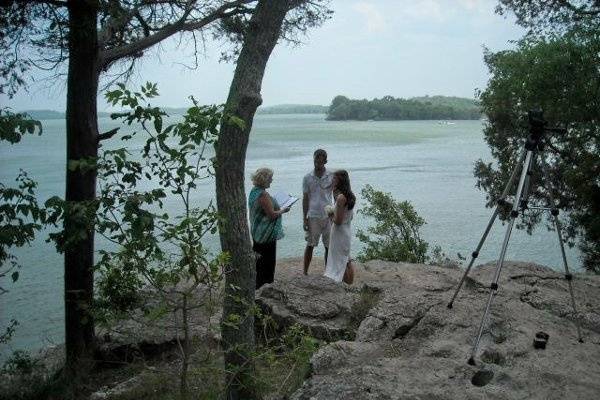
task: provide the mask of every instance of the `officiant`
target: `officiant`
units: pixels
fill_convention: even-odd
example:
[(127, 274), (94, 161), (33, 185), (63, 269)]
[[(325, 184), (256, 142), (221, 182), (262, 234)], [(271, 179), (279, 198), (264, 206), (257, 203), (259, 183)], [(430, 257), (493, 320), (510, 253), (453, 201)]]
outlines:
[(248, 203), (249, 209), (251, 234), (253, 241), (253, 249), (256, 254), (256, 289), (260, 288), (262, 285), (273, 282), (276, 262), (276, 241), (284, 237), (282, 225), (282, 215), (291, 209), (287, 207), (281, 209), (276, 199), (270, 195), (267, 191), (273, 180), (273, 170), (269, 168), (259, 168), (251, 176), (253, 187), (249, 195)]

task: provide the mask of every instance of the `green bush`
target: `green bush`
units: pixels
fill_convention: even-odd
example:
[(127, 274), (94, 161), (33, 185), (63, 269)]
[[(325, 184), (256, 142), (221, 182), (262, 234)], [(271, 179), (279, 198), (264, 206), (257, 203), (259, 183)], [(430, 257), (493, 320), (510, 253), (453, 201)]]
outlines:
[(358, 211), (359, 213), (373, 219), (376, 223), (365, 231), (357, 230), (357, 238), (366, 245), (358, 256), (358, 260), (362, 262), (369, 260), (376, 259), (397, 262), (424, 263), (428, 261), (427, 253), (429, 245), (420, 235), (420, 229), (425, 223), (424, 219), (419, 216), (409, 201), (396, 201), (391, 194), (375, 190), (372, 186), (366, 185), (361, 192), (362, 196), (368, 204)]
[[(19, 279), (19, 271), (21, 267), (16, 256), (13, 252), (14, 249), (30, 245), (45, 222), (45, 210), (39, 206), (36, 196), (37, 183), (29, 177), (25, 170), (20, 170), (16, 179), (17, 185), (12, 187), (0, 182), (0, 295), (9, 292), (8, 286)], [(12, 145), (19, 143), (24, 135), (35, 134), (42, 135), (42, 126), (39, 121), (34, 120), (27, 114), (14, 113), (7, 108), (0, 108), (0, 142), (5, 141)], [(0, 343), (7, 343), (14, 333), (19, 321), (11, 318), (7, 325), (0, 328)]]
[(55, 382), (52, 377), (48, 376), (44, 366), (39, 359), (32, 358), (28, 352), (22, 350), (18, 350), (13, 352), (9, 358), (4, 363), (0, 369), (0, 399), (23, 400), (35, 400), (49, 397), (53, 392)]
[[(600, 33), (572, 30), (563, 35), (546, 38), (527, 37), (517, 42), (514, 49), (496, 52), (485, 51), (484, 60), (490, 72), (490, 78), (486, 88), (480, 93), (481, 105), (489, 120), (484, 127), (484, 138), (490, 148), (493, 160), (477, 160), (474, 170), (477, 187), (486, 192), (487, 207), (495, 207), (523, 148), (523, 143), (528, 134), (527, 112), (532, 109), (542, 109), (549, 126), (566, 128), (563, 134), (549, 132), (545, 137), (546, 149), (544, 154), (548, 176), (543, 175), (539, 159), (535, 161), (529, 195), (529, 204), (549, 207), (549, 192), (552, 192), (556, 204), (561, 210), (560, 219), (563, 236), (571, 247), (576, 244), (580, 247), (584, 269), (600, 273), (600, 183), (598, 179), (600, 172), (600, 104), (598, 94), (600, 83), (600, 72), (597, 61), (600, 50)], [(539, 210), (531, 209), (519, 219), (517, 226), (531, 233), (536, 226), (543, 225), (555, 231), (554, 216)]]
[(21, 350), (17, 350), (7, 359), (3, 366), (1, 370), (2, 373), (12, 373), (31, 374), (34, 370), (36, 366), (36, 360), (32, 359), (30, 355), (26, 352)]

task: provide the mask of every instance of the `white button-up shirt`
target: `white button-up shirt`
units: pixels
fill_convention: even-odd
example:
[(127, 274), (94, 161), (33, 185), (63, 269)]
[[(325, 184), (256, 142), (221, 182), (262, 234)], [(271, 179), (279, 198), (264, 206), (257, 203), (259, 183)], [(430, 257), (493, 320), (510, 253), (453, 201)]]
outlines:
[(325, 170), (322, 176), (318, 177), (313, 170), (303, 177), (303, 193), (308, 195), (309, 205), (307, 217), (312, 218), (326, 218), (325, 205), (332, 205), (332, 184), (333, 174), (327, 170)]

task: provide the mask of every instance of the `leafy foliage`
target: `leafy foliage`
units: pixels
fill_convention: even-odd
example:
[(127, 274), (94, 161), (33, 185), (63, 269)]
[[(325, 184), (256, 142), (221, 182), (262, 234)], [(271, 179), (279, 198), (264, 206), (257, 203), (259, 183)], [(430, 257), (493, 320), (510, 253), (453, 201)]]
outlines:
[(439, 96), (409, 99), (395, 98), (391, 96), (385, 96), (381, 99), (365, 100), (355, 100), (342, 96), (336, 96), (329, 107), (327, 119), (332, 120), (418, 120), (445, 119), (479, 119), (481, 115), (479, 108), (473, 100)]
[[(540, 176), (541, 166), (536, 164), (530, 200), (547, 206), (549, 191), (553, 192), (559, 208), (568, 212), (560, 215), (566, 226), (566, 235), (572, 246), (577, 239), (584, 256), (584, 265), (591, 270), (600, 271), (600, 164), (600, 95), (600, 74), (599, 70), (600, 34), (574, 30), (561, 37), (554, 36), (540, 39), (530, 37), (519, 41), (517, 49), (485, 54), (485, 61), (492, 76), (486, 88), (480, 95), (482, 106), (489, 120), (484, 130), (484, 136), (491, 149), (495, 162), (490, 164), (479, 160), (474, 167), (479, 187), (487, 192), (487, 205), (491, 207), (499, 196), (517, 161), (527, 135), (526, 111), (541, 107), (550, 126), (565, 127), (567, 134), (549, 134), (547, 152), (550, 182), (542, 181)], [(544, 219), (540, 212), (530, 211), (524, 215), (520, 227), (530, 231)]]
[(1, 372), (6, 373), (14, 373), (31, 374), (35, 368), (38, 361), (32, 359), (30, 355), (27, 352), (20, 350), (14, 352), (6, 361), (1, 368)]
[[(187, 110), (180, 122), (164, 125), (165, 112), (148, 104), (159, 93), (155, 84), (147, 83), (138, 91), (131, 91), (121, 84), (106, 94), (107, 102), (127, 109), (112, 116), (126, 124), (142, 128), (120, 138), (127, 141), (138, 135), (145, 135), (145, 143), (137, 156), (124, 148), (103, 151), (95, 164), (98, 171), (100, 194), (97, 199), (95, 227), (98, 233), (115, 245), (113, 250), (102, 249), (97, 265), (98, 281), (97, 311), (104, 319), (117, 318), (140, 308), (151, 318), (159, 318), (167, 313), (177, 313), (184, 336), (181, 345), (182, 366), (181, 381), (182, 394), (187, 391), (187, 371), (190, 354), (189, 312), (202, 307), (209, 317), (212, 299), (220, 283), (223, 266), (229, 258), (223, 253), (213, 256), (205, 246), (203, 238), (208, 234), (216, 234), (218, 217), (215, 207), (211, 203), (202, 208), (195, 204), (193, 194), (203, 182), (213, 176), (214, 171), (208, 151), (214, 145), (223, 116), (220, 106), (201, 106), (191, 97), (193, 106)], [(173, 215), (165, 211), (163, 203), (168, 194), (171, 205), (176, 200), (181, 211)], [(150, 292), (153, 298), (143, 297)], [(88, 164), (76, 166), (86, 169)]]
[(428, 105), (437, 106), (448, 106), (453, 108), (457, 110), (471, 110), (477, 112), (477, 115), (480, 115), (480, 112), (478, 102), (473, 99), (453, 96), (443, 96), (439, 95), (431, 96), (426, 95), (421, 97), (414, 97), (409, 100), (417, 101)]
[[(35, 193), (37, 183), (30, 178), (25, 171), (21, 170), (16, 179), (17, 187), (9, 187), (0, 181), (0, 294), (7, 292), (4, 281), (8, 276), (13, 283), (18, 280), (20, 265), (15, 255), (9, 251), (13, 248), (29, 245), (34, 238), (36, 233), (40, 230), (46, 218), (45, 210), (38, 205)], [(15, 114), (4, 108), (0, 113), (0, 141), (5, 140), (12, 144), (18, 143), (25, 134), (41, 133), (42, 129), (39, 121), (32, 120), (25, 114)], [(18, 322), (13, 319), (0, 335), (0, 344), (8, 341), (14, 332)]]
[(530, 29), (530, 34), (536, 34), (552, 32), (564, 32), (576, 27), (597, 30), (600, 26), (600, 3), (596, 0), (499, 0), (499, 4), (496, 9), (496, 12), (502, 15), (508, 12), (513, 12), (517, 18), (517, 22), (521, 25)]
[(69, 399), (76, 398), (67, 392), (65, 383), (49, 370), (45, 362), (39, 356), (35, 357), (23, 350), (16, 350), (8, 357), (0, 369), (2, 380), (0, 384), (0, 398), (4, 399), (19, 400), (26, 400), (53, 399), (57, 398), (64, 399)]
[(0, 140), (6, 141), (12, 144), (18, 143), (24, 134), (34, 134), (37, 132), (40, 136), (42, 133), (42, 126), (40, 122), (31, 118), (28, 114), (20, 113), (13, 113), (7, 108), (0, 109)]
[[(18, 188), (7, 187), (0, 182), (0, 198), (2, 202), (0, 205), (0, 268), (0, 279), (10, 274), (13, 282), (17, 281), (19, 274), (17, 270), (20, 267), (16, 260), (15, 256), (9, 253), (10, 247), (21, 247), (29, 244), (34, 238), (36, 233), (41, 227), (40, 223), (45, 219), (45, 211), (38, 206), (34, 191), (37, 185), (34, 181), (29, 178), (25, 172), (21, 170), (17, 178)], [(0, 294), (6, 290), (0, 286)]]
[[(121, 85), (106, 94), (107, 101), (132, 110), (112, 115), (127, 124), (138, 124), (147, 138), (138, 159), (134, 159), (126, 148), (104, 151), (98, 163), (100, 190), (96, 228), (101, 235), (117, 246), (117, 252), (103, 250), (97, 267), (100, 273), (99, 294), (122, 310), (128, 309), (127, 304), (136, 305), (132, 300), (144, 284), (149, 283), (159, 288), (175, 285), (185, 276), (191, 276), (196, 283), (208, 284), (217, 280), (223, 255), (211, 260), (202, 240), (205, 235), (216, 232), (217, 214), (212, 202), (205, 208), (196, 207), (191, 196), (202, 180), (210, 178), (213, 173), (212, 162), (207, 156), (207, 151), (215, 141), (222, 115), (219, 106), (201, 106), (192, 98), (193, 105), (179, 123), (163, 126), (164, 111), (143, 103), (157, 95), (157, 87), (149, 82), (138, 92), (132, 92)], [(168, 193), (180, 202), (182, 214), (170, 215), (163, 210), (163, 203)], [(120, 139), (126, 141), (141, 133), (135, 132)]]
[(366, 232), (358, 229), (357, 234), (358, 239), (366, 245), (357, 258), (361, 261), (375, 259), (399, 262), (424, 263), (428, 260), (427, 252), (429, 244), (421, 238), (419, 230), (425, 223), (424, 219), (419, 216), (409, 201), (398, 202), (392, 198), (391, 194), (375, 190), (372, 186), (366, 185), (361, 192), (362, 196), (368, 204), (358, 212), (375, 220), (375, 225), (368, 228)]

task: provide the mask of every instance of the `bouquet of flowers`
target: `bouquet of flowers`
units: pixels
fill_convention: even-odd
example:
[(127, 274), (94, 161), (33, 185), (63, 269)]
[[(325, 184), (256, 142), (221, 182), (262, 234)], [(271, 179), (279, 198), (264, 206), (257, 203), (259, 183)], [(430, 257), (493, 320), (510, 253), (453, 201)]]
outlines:
[(331, 205), (326, 205), (324, 208), (325, 211), (328, 216), (333, 216), (335, 208)]

